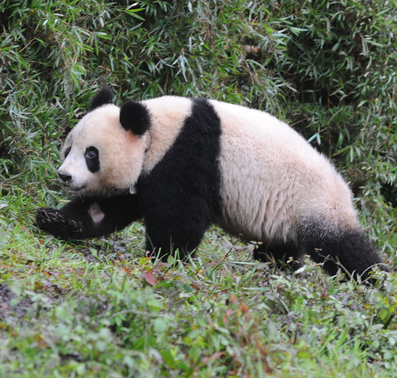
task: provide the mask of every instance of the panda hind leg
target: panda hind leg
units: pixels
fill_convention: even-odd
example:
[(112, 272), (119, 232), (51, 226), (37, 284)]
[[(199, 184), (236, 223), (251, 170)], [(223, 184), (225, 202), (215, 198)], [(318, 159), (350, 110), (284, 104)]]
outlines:
[(299, 248), (295, 244), (291, 242), (285, 243), (267, 243), (263, 242), (255, 247), (253, 254), (254, 259), (264, 262), (275, 262), (277, 267), (285, 270), (289, 270), (296, 271), (304, 265), (302, 259), (302, 255)]
[(384, 262), (380, 254), (372, 243), (366, 237), (360, 229), (351, 230), (341, 228), (336, 231), (332, 231), (324, 224), (317, 222), (307, 222), (301, 226), (299, 234), (299, 240), (306, 253), (317, 263), (322, 263), (325, 271), (331, 275), (335, 275), (339, 269), (343, 272), (354, 278), (358, 275), (363, 279), (368, 278), (369, 272), (377, 266), (384, 271), (390, 271), (390, 269)]

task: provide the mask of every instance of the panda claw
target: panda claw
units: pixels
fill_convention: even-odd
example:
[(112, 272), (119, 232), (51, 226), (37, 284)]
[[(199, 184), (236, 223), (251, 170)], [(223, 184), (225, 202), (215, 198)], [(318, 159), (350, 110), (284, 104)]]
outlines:
[(84, 231), (84, 225), (80, 222), (73, 219), (68, 219), (68, 217), (56, 210), (49, 208), (39, 208), (36, 212), (36, 224), (38, 228), (55, 236), (62, 239), (70, 239), (79, 238)]

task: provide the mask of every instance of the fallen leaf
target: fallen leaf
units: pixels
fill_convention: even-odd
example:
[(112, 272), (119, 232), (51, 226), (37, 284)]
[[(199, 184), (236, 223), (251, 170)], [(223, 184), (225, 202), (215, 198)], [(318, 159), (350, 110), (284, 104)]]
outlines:
[(240, 306), (241, 309), (243, 313), (247, 312), (249, 309), (248, 305), (247, 307), (243, 302)]
[(156, 279), (151, 271), (147, 272), (145, 272), (144, 271), (143, 276), (146, 282), (152, 286), (156, 286)]

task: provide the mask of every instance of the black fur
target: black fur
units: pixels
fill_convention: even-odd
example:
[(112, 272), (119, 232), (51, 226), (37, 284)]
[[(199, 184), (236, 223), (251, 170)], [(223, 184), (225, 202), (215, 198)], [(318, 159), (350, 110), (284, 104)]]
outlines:
[(365, 236), (361, 230), (346, 230), (342, 229), (332, 232), (320, 221), (316, 222), (312, 221), (307, 221), (302, 223), (299, 233), (299, 241), (306, 253), (317, 263), (323, 263), (323, 268), (331, 275), (335, 275), (338, 269), (355, 277), (359, 274), (363, 279), (367, 278), (369, 272), (377, 266), (382, 270), (389, 271), (378, 252), (369, 240)]
[[(140, 177), (137, 184), (137, 194), (104, 198), (82, 196), (75, 198), (59, 210), (47, 209), (37, 209), (36, 222), (41, 229), (63, 239), (82, 239), (102, 236), (121, 229), (136, 220), (144, 217), (147, 233), (147, 249), (164, 258), (171, 252), (179, 251), (179, 257), (184, 258), (198, 246), (207, 228), (220, 215), (221, 205), (220, 184), (221, 180), (219, 165), (221, 126), (218, 116), (208, 101), (199, 99), (193, 101), (192, 115), (186, 121), (179, 135), (164, 157), (148, 175)], [(87, 211), (95, 201), (106, 216), (99, 224), (95, 225)]]
[(220, 150), (221, 123), (213, 108), (207, 100), (194, 100), (192, 115), (186, 119), (184, 126), (172, 147), (163, 158), (147, 176), (143, 176), (138, 180), (137, 189), (144, 212), (144, 217), (147, 233), (147, 250), (158, 252), (164, 257), (178, 249), (180, 258), (184, 258), (187, 254), (196, 248), (201, 241), (205, 231), (220, 213), (221, 209), (219, 156)]
[[(222, 130), (221, 123), (212, 105), (205, 99), (192, 100), (192, 114), (186, 120), (174, 143), (161, 160), (148, 174), (140, 176), (136, 185), (137, 193), (132, 195), (121, 195), (105, 198), (81, 196), (75, 198), (59, 210), (49, 209), (38, 209), (36, 215), (37, 225), (43, 230), (63, 239), (82, 239), (102, 236), (123, 228), (138, 219), (144, 219), (147, 233), (147, 249), (163, 258), (178, 251), (180, 259), (195, 251), (209, 225), (222, 217), (221, 183), (222, 181), (219, 162), (221, 148), (220, 141)], [(333, 276), (339, 268), (354, 276), (361, 275), (366, 278), (371, 267), (378, 264), (385, 271), (389, 270), (376, 250), (360, 230), (337, 229), (333, 231), (321, 220), (308, 219), (301, 221), (296, 242), (262, 244), (254, 252), (254, 257), (261, 260), (267, 260), (270, 255), (294, 269), (301, 267), (301, 258), (306, 252), (316, 263), (323, 263), (324, 269)], [(150, 114), (145, 105), (128, 100), (121, 109), (120, 121), (124, 129), (130, 130), (137, 135), (143, 135), (150, 127)], [(90, 110), (113, 100), (113, 91), (105, 87), (92, 100)], [(95, 224), (88, 211), (95, 202), (104, 214), (104, 219)], [(296, 261), (291, 264), (286, 264), (292, 256)], [(94, 166), (88, 169), (100, 169), (98, 159), (98, 167)]]
[(64, 159), (66, 159), (66, 158), (69, 154), (71, 150), (71, 146), (70, 146), (65, 150), (64, 155)]
[(101, 89), (100, 89), (96, 95), (92, 99), (89, 107), (89, 111), (91, 111), (103, 105), (113, 103), (114, 93), (113, 89), (110, 87), (105, 87)]
[(302, 267), (303, 265), (301, 258), (302, 257), (298, 246), (291, 242), (289, 243), (266, 243), (264, 242), (256, 247), (253, 252), (253, 258), (260, 261), (265, 262), (275, 262), (279, 268), (284, 269), (289, 269), (294, 271)]
[(149, 129), (150, 125), (150, 118), (149, 113), (147, 109), (143, 104), (136, 102), (130, 100), (124, 103), (121, 108), (120, 113), (120, 122), (123, 128), (127, 131), (132, 131), (136, 135), (142, 135)]
[(93, 173), (98, 172), (100, 169), (100, 165), (99, 152), (96, 147), (91, 146), (86, 149), (85, 156), (86, 164), (89, 170)]
[(274, 243), (268, 244), (264, 243), (258, 246), (254, 251), (254, 258), (258, 260), (266, 262), (274, 260), (283, 268), (299, 269), (302, 265), (302, 258), (304, 254), (308, 254), (314, 262), (323, 264), (324, 270), (331, 275), (335, 275), (339, 269), (344, 273), (355, 278), (359, 275), (362, 279), (366, 279), (369, 273), (377, 266), (382, 270), (389, 271), (376, 249), (360, 230), (348, 231), (342, 229), (332, 232), (327, 225), (322, 225), (320, 221), (307, 221), (302, 223), (299, 231), (298, 240), (298, 245), (291, 243)]
[[(120, 195), (107, 198), (80, 196), (76, 197), (59, 210), (55, 210), (50, 208), (39, 208), (36, 212), (36, 222), (39, 228), (61, 239), (85, 239), (107, 235), (115, 231), (120, 230), (142, 217), (142, 212), (136, 195)], [(95, 224), (88, 212), (89, 207), (96, 202), (105, 215), (104, 219), (99, 224)]]

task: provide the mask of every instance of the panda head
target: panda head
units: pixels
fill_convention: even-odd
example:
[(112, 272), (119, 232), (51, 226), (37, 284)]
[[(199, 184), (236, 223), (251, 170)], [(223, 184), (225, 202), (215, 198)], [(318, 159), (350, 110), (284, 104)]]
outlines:
[(61, 153), (62, 164), (58, 171), (59, 177), (62, 183), (67, 190), (74, 193), (102, 196), (107, 196), (132, 190), (141, 172), (143, 161), (148, 140), (148, 132), (150, 125), (150, 119), (149, 112), (143, 104), (131, 101), (125, 102), (121, 108), (113, 104), (113, 90), (109, 88), (103, 88), (92, 99), (88, 113), (84, 116), (68, 135)]

